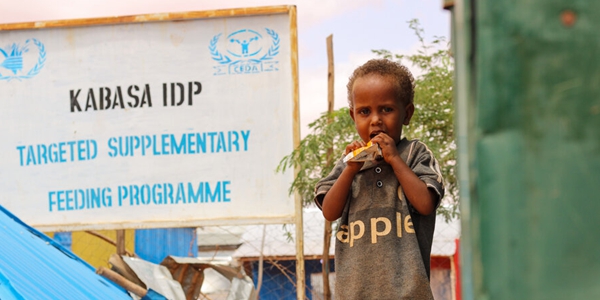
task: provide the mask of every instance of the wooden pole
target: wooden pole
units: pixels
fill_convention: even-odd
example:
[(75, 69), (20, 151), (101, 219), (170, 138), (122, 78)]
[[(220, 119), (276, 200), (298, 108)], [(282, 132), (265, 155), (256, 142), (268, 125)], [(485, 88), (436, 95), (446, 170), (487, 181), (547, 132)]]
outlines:
[(333, 44), (332, 39), (334, 35), (329, 35), (327, 38), (327, 45), (328, 67), (328, 111), (329, 113), (333, 112), (334, 106), (334, 84), (335, 80), (334, 71), (334, 65)]
[(122, 230), (116, 230), (116, 253), (119, 255), (126, 255), (125, 240), (125, 231), (121, 229)]
[(130, 281), (121, 275), (107, 268), (100, 266), (96, 271), (96, 273), (112, 281), (127, 290), (142, 298), (147, 295), (147, 290), (141, 287)]
[[(297, 191), (294, 193), (295, 205), (295, 230), (296, 252), (296, 296), (297, 300), (305, 300), (306, 295), (306, 278), (304, 252), (304, 239), (303, 216), (303, 199)], [(298, 71), (298, 55), (297, 32), (297, 15), (296, 6), (289, 6), (290, 24), (290, 33), (292, 53), (292, 66), (294, 105), (294, 129), (293, 133), (294, 145), (294, 149), (300, 145), (299, 116), (299, 94)], [(300, 168), (296, 167), (295, 170), (295, 179)]]
[[(323, 261), (322, 267), (323, 281), (323, 291), (325, 300), (331, 300), (331, 292), (329, 280), (329, 268), (330, 270), (329, 258), (330, 244), (332, 232), (332, 226), (331, 221), (325, 220), (324, 229), (324, 236), (323, 253), (322, 257)], [(326, 41), (327, 45), (328, 67), (328, 112), (330, 115), (333, 111), (334, 105), (334, 65), (333, 48), (332, 35), (329, 35)], [(327, 165), (330, 166), (333, 162), (333, 149), (329, 148), (327, 154)], [(330, 116), (328, 122), (330, 123), (333, 121)]]

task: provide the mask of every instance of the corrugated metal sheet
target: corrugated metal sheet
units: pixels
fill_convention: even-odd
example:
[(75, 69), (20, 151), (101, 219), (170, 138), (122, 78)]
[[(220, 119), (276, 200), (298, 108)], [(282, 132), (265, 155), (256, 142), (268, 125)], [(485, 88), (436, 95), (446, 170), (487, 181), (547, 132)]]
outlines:
[(196, 238), (196, 228), (169, 228), (167, 229), (144, 229), (136, 230), (135, 235), (135, 252), (140, 258), (159, 265), (167, 256), (194, 257), (197, 255), (198, 244)]
[(185, 300), (186, 298), (184, 291), (180, 282), (172, 278), (172, 275), (167, 267), (149, 262), (139, 258), (137, 258), (122, 256), (123, 261), (135, 274), (144, 284), (148, 289), (153, 290), (168, 299), (173, 300)]
[(1, 206), (0, 207), (0, 299), (132, 299), (125, 291), (95, 273), (94, 268), (68, 250), (64, 248), (47, 236), (24, 223)]
[[(256, 293), (251, 279), (243, 273), (241, 268), (232, 267), (229, 261), (220, 262), (211, 260), (211, 263), (206, 263), (206, 261), (195, 257), (182, 257), (168, 256), (161, 263), (162, 266), (168, 268), (174, 279), (181, 283), (187, 299), (198, 299), (201, 293), (208, 299), (223, 299), (219, 296), (227, 296), (227, 299), (256, 299)], [(125, 259), (132, 259), (123, 257)]]

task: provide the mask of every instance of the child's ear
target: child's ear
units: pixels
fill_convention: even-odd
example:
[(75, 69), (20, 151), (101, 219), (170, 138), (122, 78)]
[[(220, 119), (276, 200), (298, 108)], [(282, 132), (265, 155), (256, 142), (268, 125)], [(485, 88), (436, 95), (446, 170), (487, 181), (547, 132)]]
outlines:
[(352, 107), (349, 108), (349, 113), (351, 117), (353, 120), (354, 121), (355, 121), (354, 112)]
[(411, 103), (406, 106), (405, 111), (406, 112), (405, 117), (403, 121), (403, 125), (409, 125), (411, 119), (414, 113), (415, 108), (413, 103)]

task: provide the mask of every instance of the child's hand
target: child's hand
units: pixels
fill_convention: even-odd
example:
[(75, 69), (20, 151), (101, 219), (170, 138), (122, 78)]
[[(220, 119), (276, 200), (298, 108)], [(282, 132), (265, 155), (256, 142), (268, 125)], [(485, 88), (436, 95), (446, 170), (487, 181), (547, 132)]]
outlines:
[[(345, 152), (344, 155), (346, 155), (351, 152), (359, 148), (366, 146), (366, 143), (362, 141), (354, 141), (346, 146)], [(357, 173), (362, 167), (364, 163), (365, 162), (359, 162), (349, 161), (346, 163), (347, 167), (355, 173)]]
[(371, 143), (377, 143), (382, 151), (383, 159), (389, 164), (391, 164), (392, 160), (396, 158), (396, 157), (400, 158), (399, 153), (398, 153), (394, 139), (385, 133), (380, 133), (371, 139)]

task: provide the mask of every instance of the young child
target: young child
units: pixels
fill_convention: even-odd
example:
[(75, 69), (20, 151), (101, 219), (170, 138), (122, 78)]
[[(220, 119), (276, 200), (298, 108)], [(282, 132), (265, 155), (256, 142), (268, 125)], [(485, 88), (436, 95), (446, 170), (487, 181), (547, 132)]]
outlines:
[(338, 161), (331, 173), (317, 183), (315, 201), (322, 210), (324, 217), (331, 221), (341, 218), (336, 235), (335, 256), (335, 271), (336, 275), (335, 294), (336, 299), (433, 299), (429, 281), (431, 248), (435, 223), (435, 211), (444, 193), (443, 181), (439, 166), (431, 151), (421, 141), (402, 138), (402, 125), (408, 125), (414, 112), (413, 78), (407, 67), (385, 59), (373, 59), (356, 69), (347, 84), (350, 113), (361, 141), (354, 141), (346, 147), (345, 154), (364, 146), (370, 141), (380, 147), (384, 159), (364, 162)]

